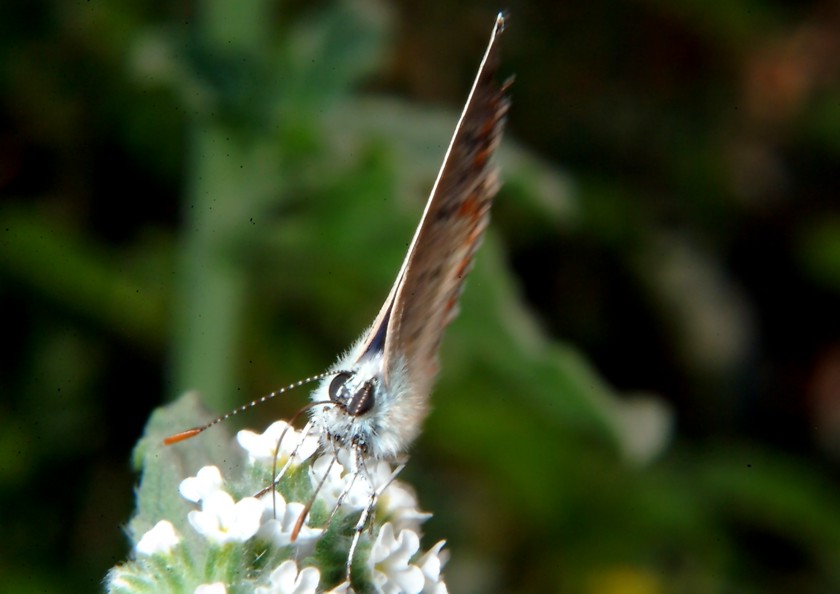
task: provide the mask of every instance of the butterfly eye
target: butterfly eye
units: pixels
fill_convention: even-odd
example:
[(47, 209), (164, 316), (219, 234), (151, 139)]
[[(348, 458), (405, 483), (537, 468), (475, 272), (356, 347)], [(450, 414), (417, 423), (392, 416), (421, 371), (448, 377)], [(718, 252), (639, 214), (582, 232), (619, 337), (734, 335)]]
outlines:
[(328, 392), (331, 401), (336, 402), (342, 402), (347, 400), (349, 396), (346, 392), (345, 387), (346, 382), (352, 377), (352, 374), (346, 372), (342, 372), (335, 376), (335, 377), (330, 384)]
[(364, 414), (370, 410), (375, 404), (373, 385), (371, 382), (366, 382), (354, 395), (347, 407), (347, 412), (354, 416), (359, 416)]

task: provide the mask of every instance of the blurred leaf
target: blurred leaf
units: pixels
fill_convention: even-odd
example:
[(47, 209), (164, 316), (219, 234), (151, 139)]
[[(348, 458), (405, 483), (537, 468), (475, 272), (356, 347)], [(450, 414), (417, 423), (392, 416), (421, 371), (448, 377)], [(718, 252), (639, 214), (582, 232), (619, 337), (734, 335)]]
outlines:
[[(802, 549), (811, 550), (815, 561), (834, 565), (832, 560), (840, 550), (840, 496), (825, 473), (818, 468), (803, 466), (801, 461), (786, 454), (756, 448), (738, 447), (707, 453), (700, 462), (699, 477), (701, 485), (725, 514), (768, 532), (786, 536), (795, 540)], [(840, 587), (839, 580), (833, 588)]]
[[(162, 341), (168, 287), (159, 284), (159, 278), (152, 283), (134, 272), (124, 270), (124, 261), (107, 254), (102, 246), (88, 241), (62, 226), (50, 223), (43, 217), (27, 209), (7, 207), (0, 209), (0, 228), (2, 232), (0, 254), (0, 265), (6, 273), (39, 294), (47, 296), (63, 308), (94, 320), (100, 326), (146, 348), (160, 345)], [(150, 252), (145, 250), (147, 259)]]
[(332, 4), (326, 9), (298, 21), (285, 40), (278, 72), (273, 87), (281, 126), (295, 125), (295, 117), (320, 115), (321, 110), (335, 99), (344, 96), (354, 83), (375, 71), (383, 57), (390, 24), (387, 4), (367, 0), (343, 0)]

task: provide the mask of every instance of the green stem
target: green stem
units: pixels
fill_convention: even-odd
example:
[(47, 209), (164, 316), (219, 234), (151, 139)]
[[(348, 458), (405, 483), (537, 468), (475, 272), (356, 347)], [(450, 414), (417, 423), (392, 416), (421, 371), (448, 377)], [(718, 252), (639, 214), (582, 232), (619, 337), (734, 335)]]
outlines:
[[(264, 184), (259, 181), (265, 158), (256, 135), (246, 134), (214, 113), (200, 115), (193, 120), (190, 133), (190, 168), (187, 184), (187, 198), (184, 207), (179, 284), (176, 290), (173, 331), (173, 397), (188, 389), (199, 389), (206, 404), (220, 411), (229, 408), (236, 381), (236, 356), (241, 316), (247, 281), (242, 265), (233, 257), (232, 248), (238, 238), (244, 235)], [(234, 2), (227, 0), (205, 0), (198, 5), (198, 43), (216, 56), (235, 54), (256, 60), (267, 51), (269, 1), (265, 0)]]

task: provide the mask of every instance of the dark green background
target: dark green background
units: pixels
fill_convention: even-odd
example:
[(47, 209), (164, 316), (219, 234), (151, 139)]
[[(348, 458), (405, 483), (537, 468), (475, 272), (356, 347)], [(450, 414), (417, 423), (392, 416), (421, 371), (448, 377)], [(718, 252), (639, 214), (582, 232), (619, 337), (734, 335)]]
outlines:
[[(512, 14), (502, 49), (502, 73), (517, 75), (502, 161), (505, 183), (458, 318), (447, 333), (433, 411), (405, 474), (430, 512), (424, 546), (446, 537), (452, 556), (447, 572), (451, 592), (566, 592), (600, 594), (833, 592), (840, 590), (840, 315), (840, 10), (831, 2), (644, 0), (620, 2), (398, 2), (149, 2), (46, 0), (3, 6), (0, 26), (0, 285), (4, 354), (0, 363), (0, 592), (97, 591), (107, 569), (128, 555), (122, 528), (131, 516), (135, 480), (129, 455), (151, 410), (189, 388), (200, 388), (209, 406), (219, 413), (328, 366), (374, 317), (396, 273), (499, 7)], [(656, 433), (618, 413), (641, 394), (654, 394), (672, 411), (671, 438), (652, 460), (629, 456), (621, 436)], [(307, 400), (302, 391), (231, 426), (262, 428)]]

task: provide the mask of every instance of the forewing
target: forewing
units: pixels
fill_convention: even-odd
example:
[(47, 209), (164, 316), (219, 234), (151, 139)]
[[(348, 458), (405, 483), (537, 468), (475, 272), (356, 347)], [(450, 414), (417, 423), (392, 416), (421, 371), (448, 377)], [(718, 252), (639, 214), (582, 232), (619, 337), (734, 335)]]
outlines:
[[(497, 19), (488, 47), (406, 258), (397, 280), (385, 341), (386, 362), (393, 364), (398, 356), (404, 357), (410, 385), (417, 391), (428, 391), (437, 369), (437, 352), (445, 327), (456, 316), (458, 299), (473, 256), (488, 223), (490, 206), (499, 186), (497, 169), (491, 157), (500, 140), (509, 103), (505, 93), (508, 84), (500, 85), (496, 79), (498, 64), (497, 38), (504, 28), (504, 18), (500, 15)], [(390, 366), (386, 365), (386, 380)]]

